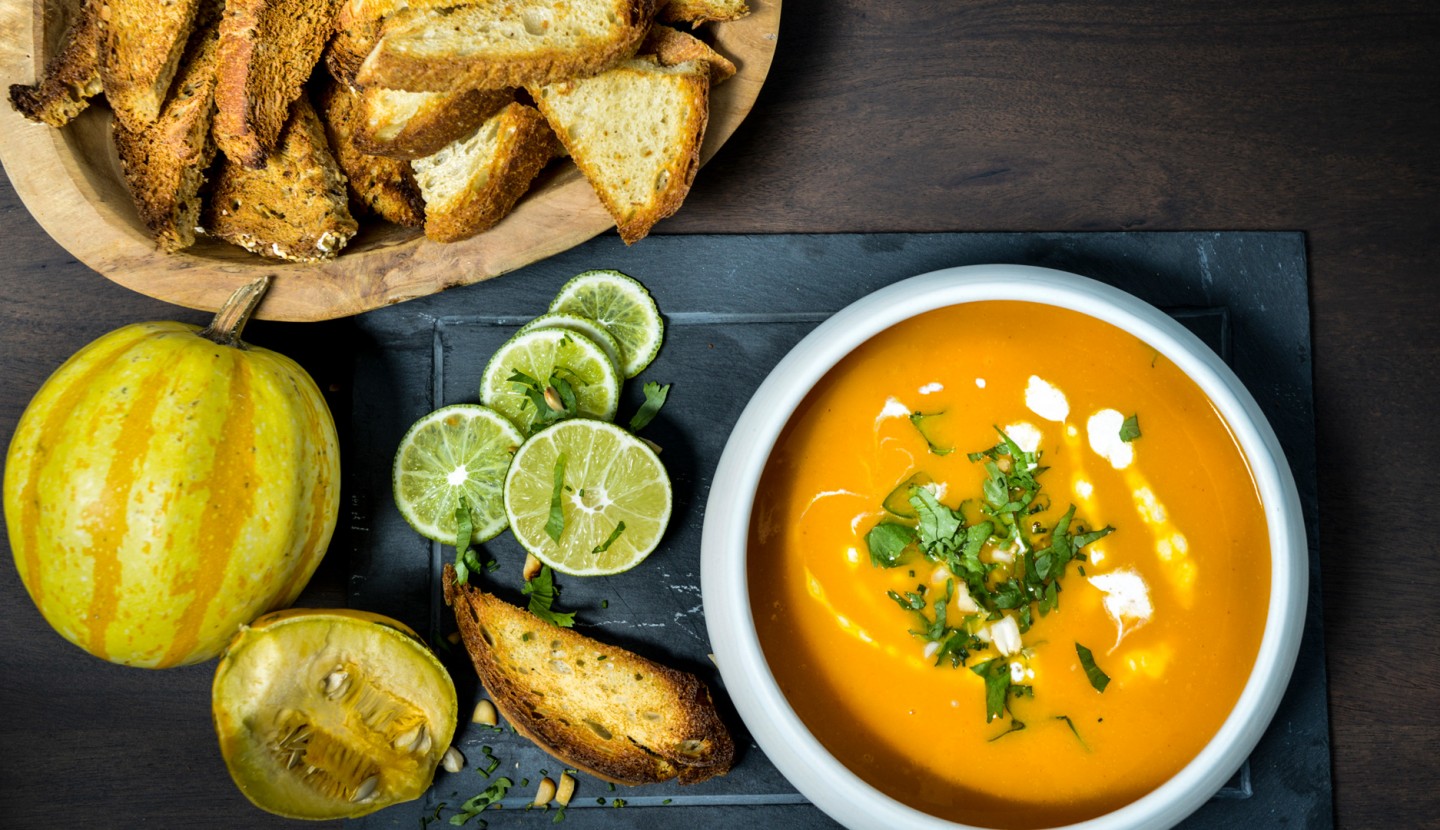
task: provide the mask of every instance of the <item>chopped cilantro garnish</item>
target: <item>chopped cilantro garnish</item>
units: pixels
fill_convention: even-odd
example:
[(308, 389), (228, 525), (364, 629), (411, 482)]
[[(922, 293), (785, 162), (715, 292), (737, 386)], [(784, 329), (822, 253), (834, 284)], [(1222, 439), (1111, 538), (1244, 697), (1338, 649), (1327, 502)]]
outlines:
[(539, 573), (535, 578), (528, 580), (522, 588), (522, 593), (529, 596), (528, 611), (543, 620), (559, 627), (573, 627), (575, 613), (564, 613), (553, 611), (551, 607), (559, 592), (559, 588), (554, 583), (551, 568), (547, 565), (542, 565)]
[(558, 543), (564, 531), (565, 523), (562, 499), (566, 461), (565, 453), (560, 453), (555, 463), (553, 485), (548, 519), (544, 529), (551, 538)]
[(1126, 418), (1123, 422), (1119, 432), (1120, 439), (1124, 442), (1131, 442), (1140, 437), (1141, 433), (1138, 423), (1138, 414), (1133, 414)]
[(1081, 664), (1092, 686), (1099, 692), (1103, 693), (1110, 682), (1109, 676), (1096, 665), (1091, 650), (1076, 642), (1076, 650)]
[(457, 526), (456, 539), (456, 559), (454, 565), (457, 584), (467, 584), (471, 570), (479, 570), (482, 566), (478, 557), (471, 546), (473, 531), (473, 523), (467, 500), (462, 495), (458, 500), (455, 514)]
[(1011, 670), (1008, 661), (1002, 658), (993, 658), (970, 667), (972, 671), (984, 679), (986, 692), (986, 723), (992, 722), (995, 718), (1003, 717), (1008, 707), (1007, 699), (1011, 685)]
[(865, 537), (872, 564), (879, 567), (895, 567), (901, 563), (907, 550), (917, 543), (914, 529), (894, 522), (882, 521), (869, 531)]
[(620, 521), (604, 542), (600, 545), (592, 549), (592, 553), (602, 553), (606, 552), (625, 530), (625, 525), (624, 521)]
[(495, 780), (486, 790), (464, 802), (460, 807), (460, 812), (450, 817), (449, 823), (454, 826), (461, 826), (487, 808), (500, 802), (514, 783), (508, 778), (502, 777)]
[(931, 413), (923, 413), (916, 411), (909, 416), (910, 421), (917, 431), (926, 442), (930, 452), (935, 455), (942, 456), (947, 455), (953, 452), (954, 447), (944, 447), (937, 445), (930, 434), (927, 424), (928, 419), (934, 418), (943, 415), (943, 412)]
[(1054, 719), (1064, 721), (1072, 733), (1080, 744), (1085, 750), (1089, 751), (1089, 747), (1081, 736), (1078, 730), (1071, 719), (1065, 715), (1057, 715)]
[(650, 423), (666, 401), (671, 384), (662, 385), (655, 382), (647, 382), (643, 387), (645, 401), (629, 422), (629, 430), (633, 433), (638, 432)]

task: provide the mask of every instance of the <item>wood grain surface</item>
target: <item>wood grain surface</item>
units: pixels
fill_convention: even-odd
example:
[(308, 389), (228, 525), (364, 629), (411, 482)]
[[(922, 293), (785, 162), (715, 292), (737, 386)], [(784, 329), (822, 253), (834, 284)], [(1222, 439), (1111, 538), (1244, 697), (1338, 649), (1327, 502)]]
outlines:
[[(782, 43), (752, 113), (703, 171), (685, 208), (662, 226), (663, 233), (732, 232), (1192, 229), (1286, 229), (1307, 233), (1311, 266), (1325, 625), (1333, 737), (1335, 816), (1340, 827), (1435, 827), (1440, 811), (1440, 665), (1433, 636), (1440, 624), (1440, 544), (1430, 526), (1429, 472), (1440, 460), (1440, 282), (1435, 240), (1440, 239), (1440, 61), (1440, 8), (1428, 0), (1199, 0), (1183, 3), (1095, 0), (913, 2), (789, 0)], [(0, 821), (4, 827), (276, 827), (292, 825), (252, 809), (225, 777), (208, 723), (209, 665), (157, 674), (103, 665), (53, 635), (27, 598), (12, 566), (0, 567), (0, 594), (8, 611), (0, 642)], [(68, 355), (105, 331), (144, 318), (202, 319), (203, 315), (143, 297), (95, 274), (51, 240), (20, 203), (7, 179), (0, 194), (0, 437), (7, 441), (30, 395)], [(323, 386), (335, 382), (345, 328), (336, 324), (260, 324), (250, 339), (286, 350), (311, 366)], [(343, 603), (339, 566), (327, 561), (302, 603)], [(469, 303), (483, 303), (484, 284), (455, 289)], [(1275, 826), (1294, 826), (1298, 819), (1276, 815)]]
[[(110, 137), (110, 113), (103, 105), (91, 107), (60, 131), (27, 121), (8, 107), (0, 107), (0, 157), (17, 193), (42, 227), (78, 260), (123, 285), (159, 299), (197, 309), (216, 309), (235, 288), (264, 273), (277, 277), (256, 318), (295, 321), (327, 320), (488, 279), (569, 248), (614, 226), (612, 219), (578, 169), (566, 160), (550, 165), (509, 215), (491, 229), (461, 242), (436, 243), (413, 230), (371, 220), (336, 260), (314, 263), (290, 263), (266, 259), (208, 237), (178, 255), (158, 252), (129, 199)], [(737, 21), (707, 25), (699, 33), (738, 66), (736, 75), (713, 89), (701, 163), (708, 161), (747, 116), (764, 82), (779, 41), (781, 0), (754, 0), (751, 14)], [(0, 77), (6, 83), (32, 83), (55, 48), (75, 0), (48, 0), (36, 3), (10, 0), (0, 4)]]

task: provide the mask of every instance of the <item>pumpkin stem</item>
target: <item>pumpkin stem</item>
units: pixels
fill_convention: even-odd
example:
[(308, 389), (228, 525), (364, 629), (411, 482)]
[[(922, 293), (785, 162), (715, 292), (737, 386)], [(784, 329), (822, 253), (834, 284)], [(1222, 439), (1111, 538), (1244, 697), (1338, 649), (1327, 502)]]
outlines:
[(240, 338), (244, 327), (263, 297), (273, 277), (269, 275), (265, 275), (239, 288), (229, 297), (216, 314), (210, 325), (197, 334), (223, 346), (245, 348)]

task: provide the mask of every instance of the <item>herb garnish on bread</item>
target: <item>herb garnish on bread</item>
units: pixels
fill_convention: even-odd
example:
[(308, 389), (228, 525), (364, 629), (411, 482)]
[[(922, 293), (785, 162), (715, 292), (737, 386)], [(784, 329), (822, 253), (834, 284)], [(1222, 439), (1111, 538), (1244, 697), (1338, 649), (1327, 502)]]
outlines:
[(503, 715), (517, 731), (565, 763), (613, 783), (635, 785), (677, 779), (682, 783), (697, 783), (730, 771), (734, 752), (733, 741), (719, 719), (706, 686), (695, 677), (549, 623), (476, 588), (456, 583), (454, 567), (445, 565), (443, 577), (445, 600), (455, 611), (460, 632), (482, 682)]

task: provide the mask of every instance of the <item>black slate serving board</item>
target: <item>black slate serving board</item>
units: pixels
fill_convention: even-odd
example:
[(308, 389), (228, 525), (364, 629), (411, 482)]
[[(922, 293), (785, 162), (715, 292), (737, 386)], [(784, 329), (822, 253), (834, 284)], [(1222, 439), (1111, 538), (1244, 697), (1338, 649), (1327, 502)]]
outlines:
[[(548, 826), (556, 815), (524, 809), (544, 771), (557, 777), (563, 766), (508, 730), (492, 731), (467, 722), (480, 690), (462, 648), (445, 643), (454, 625), (439, 596), (439, 568), (454, 552), (415, 535), (395, 509), (390, 493), (390, 462), (410, 423), (441, 405), (477, 401), (479, 376), (488, 358), (519, 326), (545, 311), (549, 300), (569, 276), (593, 268), (616, 268), (641, 279), (655, 296), (668, 325), (666, 344), (654, 364), (626, 386), (620, 412), (622, 422), (638, 407), (644, 380), (673, 383), (668, 404), (644, 434), (661, 445), (677, 498), (672, 523), (662, 547), (640, 567), (619, 576), (587, 579), (561, 577), (560, 609), (577, 612), (577, 630), (701, 675), (714, 689), (739, 745), (739, 762), (731, 775), (692, 787), (618, 788), (584, 776), (563, 826), (599, 828), (731, 827), (746, 824), (795, 828), (836, 826), (790, 786), (755, 746), (727, 703), (712, 663), (699, 589), (700, 536), (710, 479), (731, 429), (755, 388), (793, 345), (828, 316), (871, 291), (906, 277), (960, 264), (1007, 263), (1045, 266), (1089, 276), (1132, 293), (1173, 314), (1227, 360), (1271, 421), (1297, 479), (1309, 537), (1312, 582), (1304, 639), (1293, 679), (1276, 718), (1247, 763), (1220, 793), (1183, 825), (1188, 828), (1233, 828), (1290, 824), (1311, 828), (1332, 826), (1329, 734), (1321, 626), (1309, 308), (1304, 236), (1298, 233), (1143, 233), (1061, 234), (900, 234), (652, 237), (629, 249), (611, 235), (492, 281), (357, 316), (351, 410), (345, 432), (345, 512), (335, 545), (346, 551), (349, 605), (395, 616), (435, 642), (457, 682), (462, 722), (455, 742), (469, 762), (460, 774), (441, 773), (426, 797), (351, 823), (364, 828), (447, 826), (460, 803), (503, 774), (517, 783), (500, 811), (488, 811), (464, 826)], [(480, 577), (485, 587), (519, 604), (523, 552), (507, 533), (482, 547), (501, 567)], [(476, 770), (488, 764), (487, 749), (501, 763), (489, 778)]]

